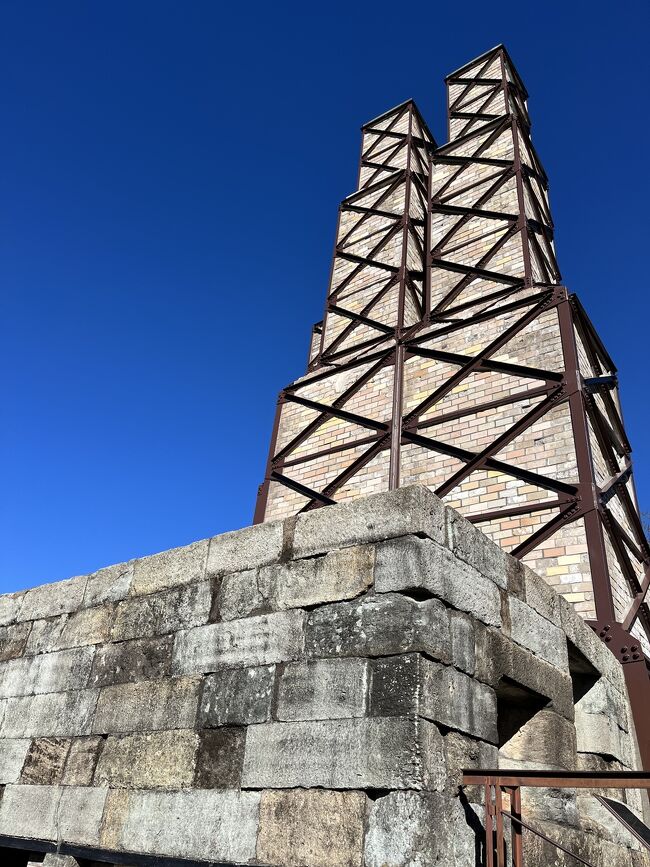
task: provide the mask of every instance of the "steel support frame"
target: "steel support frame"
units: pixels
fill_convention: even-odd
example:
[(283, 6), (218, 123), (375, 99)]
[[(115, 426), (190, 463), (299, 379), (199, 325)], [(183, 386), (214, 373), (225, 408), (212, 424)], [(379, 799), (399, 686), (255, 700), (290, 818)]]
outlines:
[[(340, 211), (355, 210), (362, 220), (379, 215), (394, 222), (366, 255), (354, 257), (344, 251), (347, 235), (337, 239), (331, 274), (338, 256), (355, 263), (355, 270), (328, 295), (323, 323), (319, 325), (320, 346), (304, 378), (286, 388), (279, 398), (265, 478), (258, 497), (254, 521), (264, 521), (271, 482), (287, 485), (308, 498), (304, 511), (334, 503), (339, 489), (384, 449), (390, 454), (387, 489), (400, 486), (401, 446), (412, 444), (459, 459), (464, 465), (435, 490), (443, 497), (477, 468), (498, 469), (549, 490), (549, 499), (509, 508), (503, 506), (467, 517), (478, 525), (508, 515), (537, 514), (545, 507), (555, 510), (550, 519), (509, 553), (521, 559), (565, 525), (580, 520), (584, 521), (596, 616), (591, 625), (623, 664), (644, 769), (650, 769), (650, 683), (645, 656), (631, 630), (639, 625), (650, 641), (650, 612), (647, 595), (650, 584), (650, 554), (638, 513), (627, 486), (631, 473), (630, 448), (611, 390), (616, 384), (616, 369), (577, 299), (563, 287), (552, 247), (553, 226), (545, 197), (535, 192), (546, 189), (546, 176), (530, 140), (525, 88), (503, 46), (487, 53), (476, 75), (467, 73), (474, 62), (448, 77), (447, 86), (463, 85), (461, 92), (448, 103), (448, 123), (460, 119), (466, 122), (452, 142), (441, 147), (413, 135), (413, 118), (426, 131), (426, 126), (411, 100), (394, 110), (390, 123), (381, 122), (390, 112), (363, 127), (377, 137), (373, 145), (361, 153), (360, 168), (372, 171), (358, 192), (344, 200)], [(488, 370), (539, 380), (539, 386), (510, 396), (510, 402), (532, 397), (541, 401), (484, 449), (473, 453), (442, 442), (428, 432), (454, 415), (453, 411), (423, 419), (424, 414), (475, 371)], [(388, 419), (353, 419), (369, 428), (368, 435), (337, 449), (368, 446), (320, 492), (295, 482), (284, 470), (334, 451), (337, 447), (297, 456), (292, 452), (326, 421), (343, 413), (346, 402), (384, 366), (393, 367), (392, 416)], [(426, 343), (432, 339), (516, 311), (522, 312), (515, 323), (476, 355), (443, 359), (459, 369), (414, 409), (403, 412), (404, 364), (416, 354), (433, 356)], [(577, 464), (577, 483), (570, 485), (496, 461), (494, 455), (560, 402), (569, 406)], [(563, 357), (563, 373), (499, 364), (491, 356), (543, 312), (556, 310)], [(300, 391), (312, 383), (362, 365), (364, 369), (357, 380), (329, 405), (318, 406), (319, 416), (279, 451), (276, 447), (282, 409), (287, 401), (301, 401)], [(473, 266), (460, 265), (449, 257), (449, 246), (468, 220), (477, 215), (506, 229)], [(361, 311), (346, 310), (339, 297), (346, 284), (366, 266), (385, 268), (389, 278)], [(467, 165), (493, 166), (492, 180), (470, 207), (455, 207), (447, 193)], [(516, 277), (490, 269), (491, 258), (516, 234), (521, 240), (523, 275)], [(632, 599), (625, 615), (615, 612), (608, 544), (620, 564)], [(484, 208), (494, 192), (514, 177), (519, 212), (507, 214)], [(396, 285), (398, 290), (396, 323), (389, 329), (372, 315), (372, 308)], [(431, 303), (431, 272), (440, 268), (459, 275), (457, 283), (436, 304)], [(487, 297), (463, 303), (459, 295), (476, 278), (502, 285)], [(590, 428), (607, 462), (611, 476), (600, 488), (596, 482)], [(431, 217), (436, 211), (459, 218), (434, 246), (431, 241)], [(414, 282), (422, 282), (419, 323), (404, 326), (405, 297), (415, 298)], [(513, 160), (488, 157), (489, 147), (507, 130), (513, 136)], [(424, 227), (411, 217), (409, 204), (415, 188), (419, 196), (424, 186), (429, 212)], [(423, 227), (422, 271), (407, 263), (407, 243)], [(387, 243), (399, 236), (403, 246), (398, 267), (380, 265), (379, 258)], [(344, 315), (350, 320), (330, 346), (326, 341), (328, 315)], [(438, 161), (454, 169), (444, 185), (433, 193), (432, 168)], [(385, 204), (399, 184), (405, 184), (403, 215), (394, 214)], [(596, 374), (585, 381), (579, 369), (578, 336)], [(346, 350), (344, 341), (361, 325), (376, 334)], [(619, 523), (608, 503), (616, 496), (632, 530), (630, 535)], [(428, 151), (428, 165), (412, 169), (414, 146)], [(405, 169), (388, 171), (392, 158), (406, 148)], [(466, 106), (463, 101), (479, 80), (486, 88)], [(503, 115), (489, 111), (502, 94), (506, 109)], [(371, 192), (378, 196), (371, 208), (357, 204)], [(483, 77), (497, 59), (500, 71), (498, 77)], [(408, 114), (408, 132), (395, 132), (395, 126)], [(475, 414), (495, 406), (490, 401), (471, 407)], [(460, 142), (470, 150), (463, 157), (454, 153)], [(533, 251), (544, 281), (533, 272)], [(528, 157), (524, 163), (520, 142), (525, 142)], [(632, 559), (644, 570), (640, 581)]]

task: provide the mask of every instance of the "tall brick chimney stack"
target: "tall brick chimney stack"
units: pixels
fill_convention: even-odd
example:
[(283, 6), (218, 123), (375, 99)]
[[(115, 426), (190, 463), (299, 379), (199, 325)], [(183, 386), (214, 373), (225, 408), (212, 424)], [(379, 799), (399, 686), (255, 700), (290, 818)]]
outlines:
[(577, 298), (563, 286), (555, 256), (546, 176), (531, 141), (526, 90), (504, 46), (498, 46), (447, 77), (449, 143), (437, 147), (413, 100), (402, 104), (364, 125), (358, 189), (340, 205), (335, 252), (323, 321), (314, 327), (307, 374), (283, 389), (279, 398), (266, 476), (259, 493), (255, 519), (259, 523), (413, 483), (425, 484), (514, 556), (524, 561), (574, 604), (625, 665), (628, 682), (648, 684), (645, 655), (650, 653), (650, 618), (645, 600), (650, 554), (640, 520), (631, 472), (630, 447), (622, 422), (615, 367)]

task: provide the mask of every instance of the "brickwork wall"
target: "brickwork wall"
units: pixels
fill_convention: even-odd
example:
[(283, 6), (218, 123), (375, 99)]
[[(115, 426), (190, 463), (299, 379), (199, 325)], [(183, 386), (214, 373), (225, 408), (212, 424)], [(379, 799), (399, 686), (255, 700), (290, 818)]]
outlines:
[[(423, 487), (409, 487), (280, 522), (270, 522), (67, 581), (0, 598), (0, 834), (124, 852), (286, 867), (397, 867), (403, 865), (473, 867), (482, 810), (482, 791), (459, 788), (461, 768), (507, 766), (629, 768), (635, 765), (622, 672), (615, 659), (561, 597)], [(633, 840), (616, 836), (603, 813), (568, 796), (559, 803), (553, 795), (526, 801), (526, 815), (569, 846), (581, 845), (599, 867), (641, 867)], [(499, 741), (499, 710), (504, 679), (538, 695), (544, 706), (504, 744)], [(602, 675), (574, 708), (569, 650), (582, 654)], [(76, 867), (71, 858), (47, 858), (45, 867)], [(526, 863), (538, 867), (550, 862), (532, 847)], [(633, 810), (641, 804), (628, 792)]]
[[(291, 392), (327, 407), (338, 400), (344, 411), (368, 418), (390, 430), (394, 417), (408, 415), (459, 370), (462, 359), (472, 359), (517, 323), (544, 287), (559, 285), (546, 180), (529, 135), (529, 121), (523, 88), (512, 65), (497, 52), (492, 59), (482, 58), (462, 71), (462, 85), (452, 76), (448, 85), (449, 143), (433, 151), (425, 171), (416, 158), (425, 152), (417, 140), (431, 141), (415, 108), (399, 107), (364, 127), (358, 191), (344, 201), (339, 217), (336, 250), (319, 348), (312, 348), (313, 371), (290, 387)], [(452, 449), (478, 454), (546, 399), (546, 394), (529, 395), (543, 380), (479, 368), (418, 416), (417, 433), (443, 446), (438, 449), (401, 439), (398, 472), (391, 475), (390, 442), (368, 463), (356, 470), (378, 429), (333, 416), (304, 438), (280, 469), (296, 486), (271, 480), (264, 519), (278, 519), (315, 505), (309, 491), (321, 492), (339, 502), (389, 488), (397, 476), (399, 485), (425, 484), (434, 492), (465, 465)], [(479, 468), (444, 493), (445, 501), (464, 515), (477, 518), (484, 533), (511, 553), (558, 515), (561, 507), (552, 505), (525, 514), (485, 515), (558, 500), (550, 489), (502, 470)], [(567, 401), (558, 404), (492, 456), (498, 461), (566, 484), (580, 484), (571, 415)], [(522, 558), (590, 619), (596, 615), (584, 521), (576, 509), (576, 519), (540, 542)], [(574, 364), (562, 344), (558, 308), (551, 305), (490, 355), (491, 361), (562, 374)], [(403, 382), (395, 371), (393, 355), (351, 399), (342, 399), (354, 380), (370, 369), (381, 351), (394, 348), (407, 327), (414, 325), (420, 350), (455, 355), (457, 360), (406, 353)], [(622, 620), (633, 599), (623, 555), (606, 539), (616, 616)], [(281, 405), (277, 453), (301, 433), (320, 411), (287, 401)], [(405, 292), (402, 309), (393, 273), (404, 266), (419, 291), (426, 266), (425, 243), (431, 250), (429, 309), (418, 310), (416, 292)], [(590, 445), (596, 483), (603, 487), (621, 468), (608, 462), (590, 423)], [(575, 331), (581, 376), (591, 379), (612, 372), (601, 367)], [(607, 507), (629, 539), (638, 538), (620, 499), (621, 486)], [(401, 172), (408, 167), (430, 187), (431, 205), (411, 193)], [(341, 307), (388, 327), (404, 326), (383, 340), (374, 325), (354, 322), (340, 312)], [(381, 246), (387, 232), (406, 210), (413, 221), (406, 246), (399, 231)], [(598, 393), (591, 398), (611, 426), (612, 414)], [(629, 550), (630, 567), (641, 582), (644, 564)], [(337, 365), (366, 356), (367, 364), (337, 372)], [(638, 622), (633, 632), (649, 653), (650, 647)], [(632, 480), (623, 485), (636, 509)], [(470, 269), (471, 275), (457, 291), (462, 269)], [(619, 407), (616, 391), (611, 391), (614, 406)], [(472, 316), (494, 313), (471, 323)], [(519, 395), (508, 404), (493, 404)]]

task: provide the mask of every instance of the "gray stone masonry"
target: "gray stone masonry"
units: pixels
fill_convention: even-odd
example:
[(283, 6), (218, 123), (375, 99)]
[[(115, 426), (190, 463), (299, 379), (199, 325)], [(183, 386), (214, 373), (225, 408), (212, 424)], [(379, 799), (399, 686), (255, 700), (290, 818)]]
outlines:
[[(613, 657), (569, 605), (531, 571), (515, 561), (423, 487), (409, 487), (234, 532), (54, 584), (0, 597), (0, 834), (65, 842), (104, 850), (277, 867), (473, 867), (484, 814), (481, 787), (461, 789), (462, 768), (521, 767), (584, 768), (635, 767), (635, 755), (623, 678)], [(527, 816), (572, 843), (582, 834), (597, 863), (636, 867), (643, 863), (636, 844), (582, 797), (552, 792), (526, 800)], [(575, 705), (567, 642), (601, 674)], [(531, 867), (549, 864), (545, 848), (535, 843), (529, 851)], [(68, 867), (66, 860), (53, 854), (44, 867)], [(624, 795), (636, 810), (641, 801)]]

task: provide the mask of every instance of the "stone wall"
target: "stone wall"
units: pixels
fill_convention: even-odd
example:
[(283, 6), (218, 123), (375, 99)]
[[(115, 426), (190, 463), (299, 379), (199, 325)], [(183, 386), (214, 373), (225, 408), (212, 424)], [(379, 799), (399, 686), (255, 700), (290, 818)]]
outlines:
[[(460, 788), (460, 769), (478, 767), (631, 768), (635, 763), (622, 671), (613, 657), (563, 598), (423, 487), (410, 487), (231, 533), (84, 576), (0, 598), (0, 834), (105, 850), (247, 864), (389, 867), (393, 865), (476, 865), (481, 848), (482, 791)], [(525, 802), (528, 819), (601, 865), (636, 867), (646, 862), (622, 829), (614, 828), (589, 794), (546, 792)], [(562, 863), (530, 843), (531, 864)], [(47, 855), (51, 865), (76, 865), (71, 858)]]

